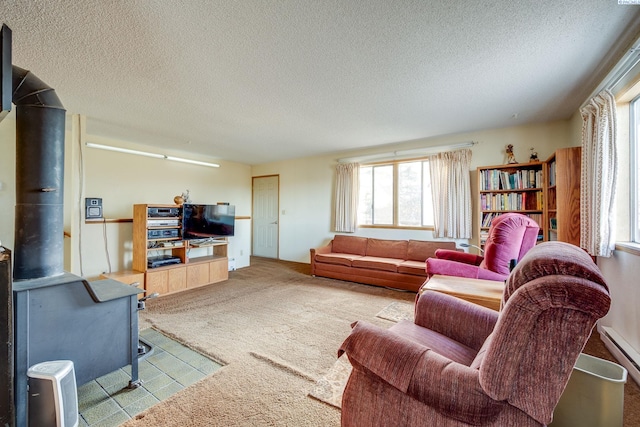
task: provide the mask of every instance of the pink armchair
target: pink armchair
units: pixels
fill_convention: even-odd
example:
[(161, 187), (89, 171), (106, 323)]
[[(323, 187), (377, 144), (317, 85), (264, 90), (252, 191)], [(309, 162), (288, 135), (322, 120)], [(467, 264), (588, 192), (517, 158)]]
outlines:
[(608, 288), (596, 265), (584, 251), (567, 243), (547, 242), (534, 247), (515, 268), (508, 278), (503, 296), (503, 309), (497, 312), (445, 294), (429, 290), (417, 298), (414, 322), (403, 321), (386, 330), (364, 322), (357, 322), (338, 353), (346, 352), (353, 367), (342, 398), (342, 426), (399, 426), (542, 426), (551, 422), (554, 409), (568, 381), (574, 366), (597, 320), (606, 314), (610, 305)]
[(514, 213), (506, 213), (495, 218), (492, 222), (484, 248), (484, 256), (480, 256), (463, 252), (447, 250), (436, 250), (436, 257), (427, 259), (426, 266), (427, 273), (429, 277), (435, 274), (491, 280), (503, 281), (509, 276), (511, 260), (519, 261), (536, 243), (539, 230), (538, 224), (533, 220), (525, 215)]

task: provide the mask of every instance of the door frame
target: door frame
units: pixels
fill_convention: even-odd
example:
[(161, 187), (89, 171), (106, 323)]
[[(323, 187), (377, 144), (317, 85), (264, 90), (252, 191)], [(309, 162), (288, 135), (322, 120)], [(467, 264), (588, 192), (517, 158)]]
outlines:
[(280, 247), (279, 243), (280, 233), (280, 175), (278, 174), (266, 174), (268, 175), (252, 176), (252, 185), (251, 208), (252, 217), (251, 236), (251, 254), (253, 257), (254, 247), (254, 224), (256, 216), (254, 209), (254, 190), (255, 186), (254, 184), (256, 179), (264, 178), (277, 177), (277, 212), (278, 230), (276, 238), (276, 259), (280, 259), (279, 256), (279, 251)]

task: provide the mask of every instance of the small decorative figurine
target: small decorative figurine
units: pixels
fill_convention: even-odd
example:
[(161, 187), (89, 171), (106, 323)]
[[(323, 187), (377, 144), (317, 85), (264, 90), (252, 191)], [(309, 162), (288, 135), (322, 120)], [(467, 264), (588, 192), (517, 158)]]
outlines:
[(177, 205), (181, 205), (185, 203), (189, 203), (189, 191), (187, 188), (186, 192), (184, 192), (180, 195), (174, 197), (174, 203)]
[(530, 148), (531, 153), (530, 158), (530, 162), (539, 162), (538, 155), (539, 154), (535, 151), (534, 150), (533, 146), (532, 148)]
[(510, 144), (506, 146), (507, 164), (514, 164), (518, 163), (515, 158), (515, 156), (513, 152), (513, 146), (514, 145)]
[(182, 193), (183, 203), (189, 203), (190, 201), (189, 193), (189, 189), (187, 189), (186, 192), (184, 192)]

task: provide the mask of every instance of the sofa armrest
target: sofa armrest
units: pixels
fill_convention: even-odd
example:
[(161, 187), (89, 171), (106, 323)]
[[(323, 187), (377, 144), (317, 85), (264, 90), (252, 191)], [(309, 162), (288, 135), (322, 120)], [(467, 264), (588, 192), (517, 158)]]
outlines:
[(432, 407), (449, 417), (474, 425), (494, 419), (505, 406), (504, 402), (495, 401), (485, 394), (479, 382), (479, 371), (454, 362), (436, 353), (429, 348), (392, 332), (364, 322), (357, 322), (352, 331), (340, 348), (339, 354), (346, 352), (353, 367), (363, 375), (374, 375), (384, 382), (419, 401)]
[(315, 258), (316, 254), (327, 254), (332, 252), (332, 246), (333, 240), (327, 244), (327, 245), (316, 248), (311, 248), (310, 251), (310, 255), (311, 275), (314, 276), (315, 274)]
[(508, 278), (508, 274), (503, 274), (492, 271), (485, 268), (481, 268), (477, 266), (445, 259), (431, 258), (426, 260), (426, 271), (428, 276), (439, 275), (451, 276), (478, 279), (498, 281), (504, 281)]
[(317, 254), (324, 254), (331, 253), (332, 251), (332, 241), (330, 241), (327, 245), (316, 248), (314, 249), (310, 249), (313, 251)]
[(350, 334), (342, 344), (338, 352), (338, 357), (346, 352), (351, 362), (356, 361), (397, 389), (406, 392), (409, 386), (415, 366), (420, 358), (429, 348), (389, 331), (364, 321), (359, 321), (352, 324), (353, 328)]
[(426, 259), (426, 270), (429, 277), (437, 274), (441, 275), (461, 277), (472, 278), (478, 278), (480, 267), (462, 262), (458, 262), (446, 259), (432, 258)]
[(441, 259), (454, 261), (477, 266), (485, 259), (481, 256), (464, 252), (452, 250), (442, 249), (438, 249), (435, 254), (437, 259)]
[(499, 314), (495, 311), (444, 293), (428, 290), (417, 296), (415, 307), (415, 324), (437, 332), (478, 351), (495, 327)]
[(478, 279), (497, 281), (501, 281), (504, 282), (510, 276), (507, 274), (503, 274), (495, 272), (491, 270), (485, 269), (479, 269), (478, 274)]

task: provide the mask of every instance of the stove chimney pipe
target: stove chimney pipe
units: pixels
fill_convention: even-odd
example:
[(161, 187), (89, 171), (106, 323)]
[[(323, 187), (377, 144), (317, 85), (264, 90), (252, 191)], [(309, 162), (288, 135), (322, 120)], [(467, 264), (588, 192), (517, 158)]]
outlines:
[(14, 267), (13, 280), (25, 280), (60, 275), (64, 273), (63, 198), (65, 118), (66, 112), (54, 90), (28, 71), (14, 65), (12, 69), (13, 75), (13, 102), (16, 106), (16, 193)]

